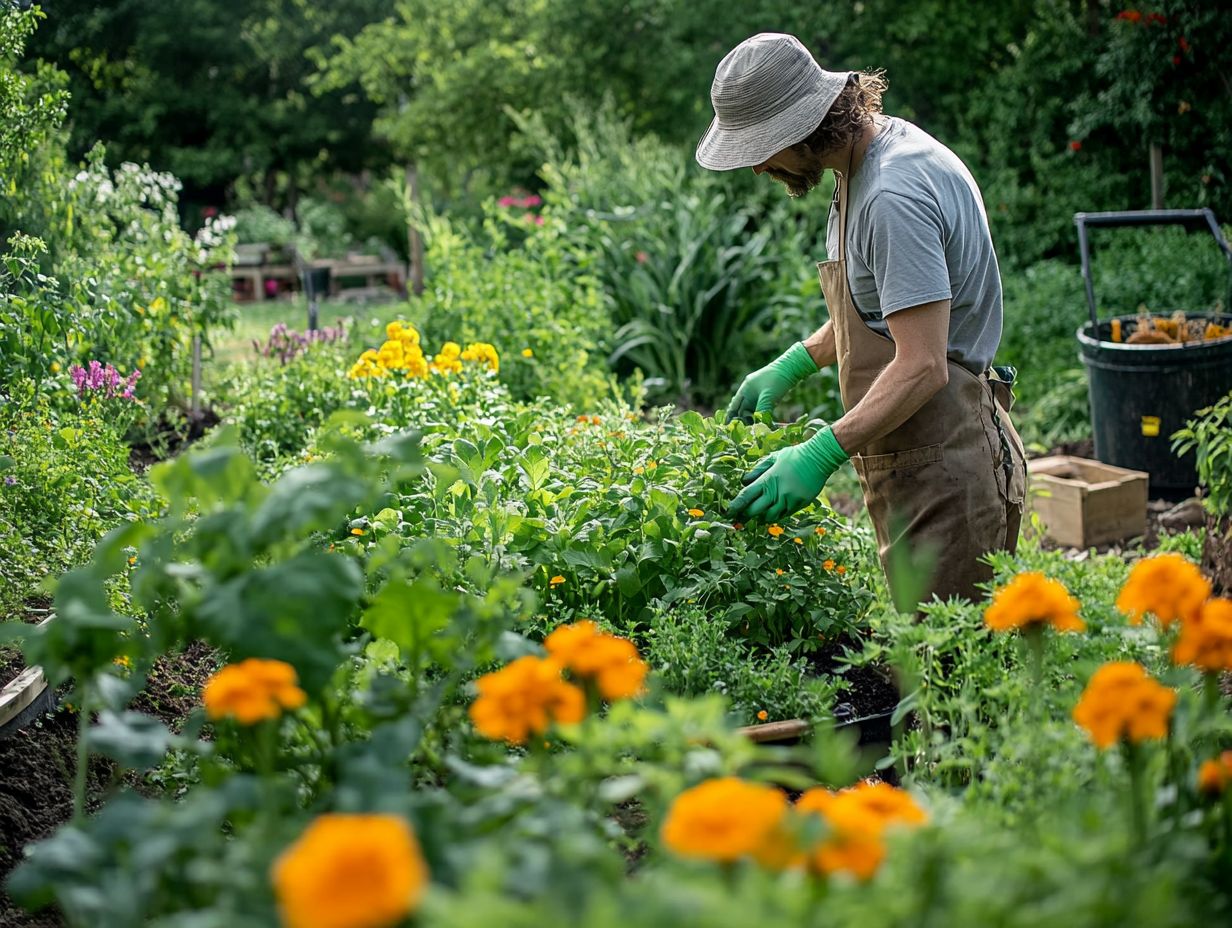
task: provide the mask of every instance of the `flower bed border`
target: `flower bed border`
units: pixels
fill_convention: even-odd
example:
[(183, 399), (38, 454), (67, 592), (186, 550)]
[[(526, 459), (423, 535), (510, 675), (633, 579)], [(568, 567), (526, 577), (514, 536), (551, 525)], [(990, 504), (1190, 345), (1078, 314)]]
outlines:
[[(48, 710), (55, 701), (55, 692), (49, 689), (46, 677), (40, 665), (25, 669), (0, 690), (0, 738), (9, 737), (33, 717)], [(54, 616), (49, 615), (34, 627), (40, 627), (51, 621)]]

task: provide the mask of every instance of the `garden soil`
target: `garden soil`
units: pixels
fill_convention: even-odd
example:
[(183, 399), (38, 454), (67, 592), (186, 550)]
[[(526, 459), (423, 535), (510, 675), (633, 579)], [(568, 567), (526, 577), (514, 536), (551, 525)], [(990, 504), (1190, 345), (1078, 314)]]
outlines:
[[(75, 713), (64, 707), (33, 722), (0, 743), (0, 886), (20, 860), (23, 847), (47, 836), (71, 817), (78, 718)], [(179, 655), (160, 658), (150, 672), (146, 687), (132, 703), (132, 708), (155, 716), (178, 731), (193, 708), (199, 704), (203, 682), (219, 666), (217, 653), (196, 642)], [(14, 904), (0, 889), (0, 928), (46, 928), (63, 925), (56, 912), (28, 913)], [(114, 765), (104, 759), (92, 759), (88, 773), (88, 808), (93, 812), (118, 785)]]

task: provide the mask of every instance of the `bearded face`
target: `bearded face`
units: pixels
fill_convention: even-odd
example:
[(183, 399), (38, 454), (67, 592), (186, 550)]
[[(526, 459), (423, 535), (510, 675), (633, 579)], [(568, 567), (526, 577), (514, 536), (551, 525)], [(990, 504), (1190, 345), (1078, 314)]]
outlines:
[(766, 171), (772, 179), (782, 184), (786, 189), (789, 196), (793, 198), (799, 198), (804, 196), (821, 182), (822, 169), (803, 168), (795, 171), (771, 168)]

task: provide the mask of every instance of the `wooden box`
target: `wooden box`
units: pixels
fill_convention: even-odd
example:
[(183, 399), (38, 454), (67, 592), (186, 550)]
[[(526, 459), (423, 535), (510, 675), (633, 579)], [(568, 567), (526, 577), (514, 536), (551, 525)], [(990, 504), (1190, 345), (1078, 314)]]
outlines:
[(1053, 456), (1027, 462), (1030, 479), (1030, 509), (1039, 515), (1048, 538), (1064, 546), (1083, 548), (1125, 540), (1145, 535), (1149, 474), (1072, 456)]

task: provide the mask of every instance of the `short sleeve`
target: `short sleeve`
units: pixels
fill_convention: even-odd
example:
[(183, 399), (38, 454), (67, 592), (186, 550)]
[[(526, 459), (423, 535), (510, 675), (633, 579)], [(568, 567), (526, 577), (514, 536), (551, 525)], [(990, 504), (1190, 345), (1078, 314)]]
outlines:
[(944, 225), (936, 203), (883, 190), (874, 198), (868, 207), (869, 249), (867, 262), (874, 275), (882, 317), (907, 308), (952, 297), (944, 240)]

